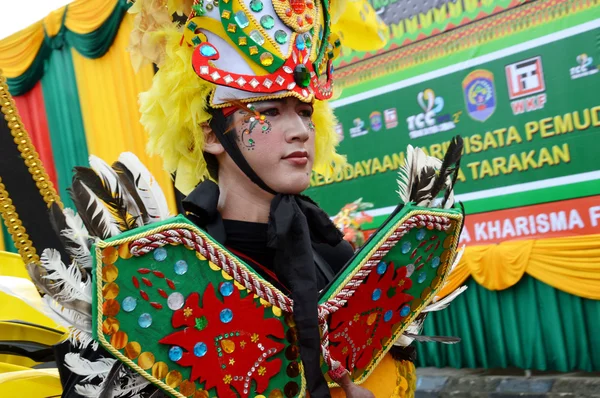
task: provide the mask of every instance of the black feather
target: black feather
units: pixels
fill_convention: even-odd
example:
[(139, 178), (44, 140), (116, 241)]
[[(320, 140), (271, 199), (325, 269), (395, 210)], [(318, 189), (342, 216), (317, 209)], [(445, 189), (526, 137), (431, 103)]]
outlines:
[(70, 195), (74, 203), (78, 213), (82, 219), (90, 235), (103, 239), (107, 239), (111, 236), (108, 231), (110, 230), (103, 220), (102, 214), (97, 207), (102, 205), (94, 200), (86, 189), (84, 183), (74, 176), (72, 185), (69, 189)]
[(72, 251), (69, 250), (75, 247), (75, 243), (61, 235), (61, 231), (69, 227), (66, 225), (66, 219), (61, 208), (57, 204), (53, 201), (49, 209), (49, 216), (51, 225), (55, 233), (58, 237), (63, 247), (56, 248), (60, 252), (62, 261), (67, 264), (71, 262), (71, 258), (68, 253)]
[(428, 336), (408, 333), (404, 333), (404, 336), (408, 337), (420, 342), (435, 342), (447, 344), (455, 344), (460, 342), (461, 338), (449, 336)]
[[(445, 186), (446, 190), (444, 194), (444, 199), (442, 203), (443, 208), (449, 196), (452, 191), (458, 175), (463, 149), (463, 139), (458, 135), (453, 137), (447, 150), (438, 176), (434, 184), (432, 191), (434, 199)], [(451, 176), (451, 182), (449, 186), (445, 185), (449, 176)]]
[(103, 383), (103, 387), (101, 392), (98, 398), (113, 398), (113, 390), (121, 375), (121, 371), (123, 370), (123, 362), (117, 361), (113, 366), (110, 371)]
[(150, 222), (149, 221), (148, 212), (138, 192), (136, 187), (136, 183), (133, 175), (129, 169), (122, 163), (118, 161), (113, 163), (112, 167), (118, 175), (120, 182), (124, 189), (129, 193), (140, 210), (140, 212), (144, 225)]

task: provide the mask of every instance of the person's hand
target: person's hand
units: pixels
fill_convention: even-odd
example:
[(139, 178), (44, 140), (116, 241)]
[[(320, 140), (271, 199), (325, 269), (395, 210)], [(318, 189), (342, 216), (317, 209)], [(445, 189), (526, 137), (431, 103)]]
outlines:
[(375, 398), (374, 394), (368, 390), (355, 384), (350, 378), (347, 372), (343, 377), (336, 381), (344, 391), (347, 398)]

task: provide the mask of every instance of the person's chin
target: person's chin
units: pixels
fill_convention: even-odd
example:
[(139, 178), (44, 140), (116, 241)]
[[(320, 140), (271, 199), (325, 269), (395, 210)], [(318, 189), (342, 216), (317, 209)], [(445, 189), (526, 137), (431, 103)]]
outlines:
[(310, 175), (306, 175), (306, 173), (294, 173), (288, 177), (284, 184), (281, 184), (281, 188), (277, 191), (284, 194), (291, 194), (293, 195), (302, 193), (305, 190), (310, 186)]

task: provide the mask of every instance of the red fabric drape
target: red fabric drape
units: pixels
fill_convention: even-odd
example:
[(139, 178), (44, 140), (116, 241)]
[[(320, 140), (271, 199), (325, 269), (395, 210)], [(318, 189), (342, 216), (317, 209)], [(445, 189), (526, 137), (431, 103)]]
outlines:
[(30, 91), (23, 95), (14, 97), (15, 102), (19, 113), (22, 119), (24, 126), (28, 133), (37, 151), (49, 177), (55, 187), (58, 187), (53, 155), (50, 139), (42, 90), (40, 81)]

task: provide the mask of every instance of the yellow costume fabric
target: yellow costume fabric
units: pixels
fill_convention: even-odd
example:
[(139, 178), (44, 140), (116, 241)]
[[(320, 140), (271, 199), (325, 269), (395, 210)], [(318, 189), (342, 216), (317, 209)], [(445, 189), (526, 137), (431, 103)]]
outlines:
[(477, 283), (490, 290), (504, 290), (516, 284), (525, 273), (555, 288), (580, 297), (600, 300), (600, 235), (579, 236), (506, 242), (494, 245), (467, 247), (459, 264), (449, 277), (448, 283), (438, 296), (442, 298), (462, 285), (469, 276), (473, 277)]

